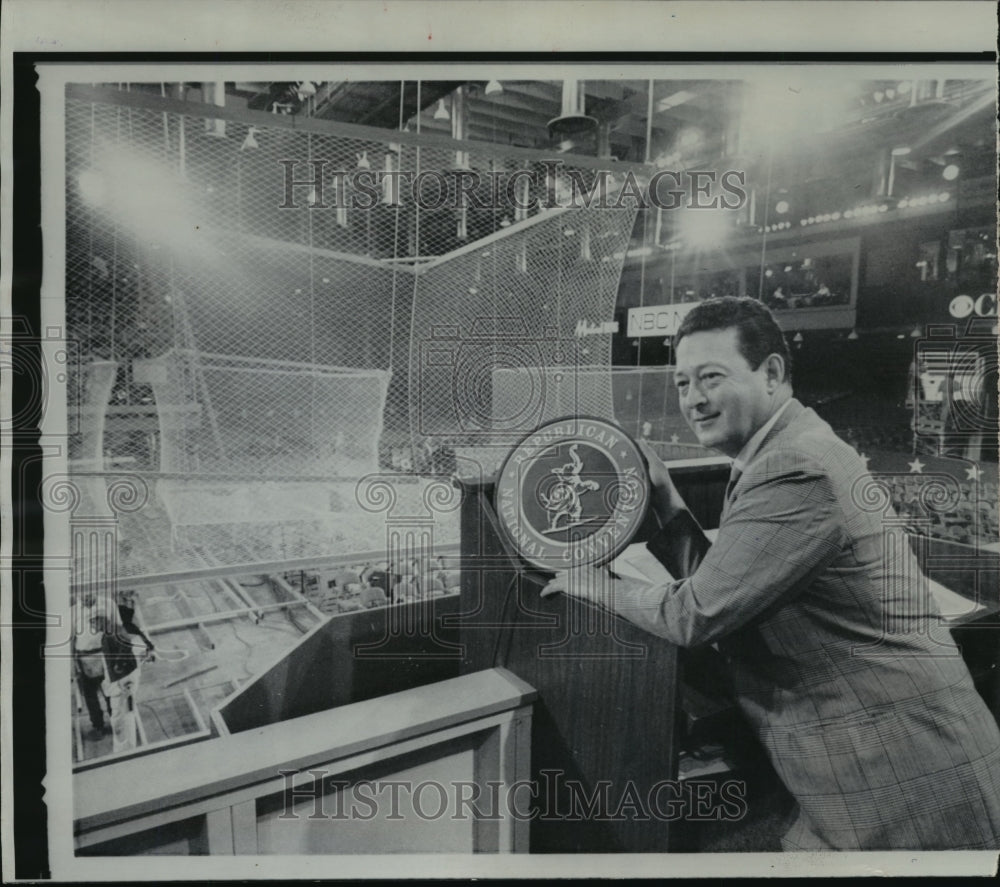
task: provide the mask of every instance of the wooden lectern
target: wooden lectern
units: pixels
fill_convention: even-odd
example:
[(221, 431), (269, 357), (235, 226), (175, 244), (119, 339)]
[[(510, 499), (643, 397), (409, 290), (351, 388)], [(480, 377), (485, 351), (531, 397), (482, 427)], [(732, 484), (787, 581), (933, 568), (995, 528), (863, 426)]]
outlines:
[[(671, 849), (671, 816), (683, 817), (677, 782), (678, 648), (595, 605), (558, 594), (542, 600), (538, 592), (550, 577), (531, 568), (504, 542), (494, 509), (492, 481), (462, 481), (462, 604), (456, 617), (464, 651), (463, 674), (501, 665), (538, 690), (531, 730), (531, 792), (526, 788), (517, 809), (530, 812), (530, 852), (664, 852)], [(703, 527), (716, 527), (729, 468), (728, 460), (711, 458), (670, 464), (673, 480)], [(643, 541), (655, 530), (655, 519), (649, 514), (634, 541)], [(654, 815), (643, 819), (643, 810), (656, 806)]]

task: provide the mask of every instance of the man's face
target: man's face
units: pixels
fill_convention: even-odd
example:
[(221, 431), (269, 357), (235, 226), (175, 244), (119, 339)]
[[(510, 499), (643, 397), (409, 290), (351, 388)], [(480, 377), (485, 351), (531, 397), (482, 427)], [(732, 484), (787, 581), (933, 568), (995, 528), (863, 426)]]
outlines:
[(757, 370), (752, 369), (739, 350), (737, 330), (733, 328), (696, 332), (683, 337), (676, 350), (675, 383), (679, 392), (680, 408), (701, 445), (715, 449), (730, 457), (735, 457), (750, 438), (771, 416), (773, 400), (768, 381), (766, 360)]

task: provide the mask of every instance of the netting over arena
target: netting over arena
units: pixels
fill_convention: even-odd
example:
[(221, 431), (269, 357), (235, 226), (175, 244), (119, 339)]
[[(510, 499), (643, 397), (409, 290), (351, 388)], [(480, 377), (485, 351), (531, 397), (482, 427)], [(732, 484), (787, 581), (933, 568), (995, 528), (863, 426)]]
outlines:
[(95, 360), (88, 363), (86, 375), (80, 380), (81, 389), (80, 410), (77, 428), (79, 439), (79, 451), (77, 455), (80, 464), (95, 468), (101, 468), (104, 448), (104, 439), (107, 406), (114, 383), (117, 367), (116, 362)]
[(172, 351), (156, 359), (133, 361), (133, 379), (150, 384), (158, 408), (160, 437), (159, 466), (162, 472), (188, 475), (207, 474), (247, 474), (255, 476), (357, 477), (378, 469), (378, 443), (389, 372), (376, 370), (354, 370), (325, 366), (190, 351)]
[[(126, 468), (151, 475), (156, 496), (142, 516), (170, 524), (173, 560), (184, 560), (179, 528), (227, 527), (234, 540), (231, 552), (216, 544), (213, 560), (240, 562), (260, 554), (266, 527), (302, 522), (296, 555), (326, 554), (332, 543), (368, 550), (384, 533), (384, 516), (363, 514), (353, 505), (352, 485), (371, 472), (425, 476), (456, 471), (456, 455), (492, 467), (491, 451), (508, 447), (533, 426), (563, 412), (611, 413), (611, 333), (576, 337), (576, 328), (613, 316), (622, 264), (635, 220), (636, 205), (601, 207), (550, 199), (594, 184), (596, 165), (553, 164), (534, 152), (312, 120), (306, 122), (160, 98), (149, 91), (71, 85), (66, 99), (67, 327), (87, 365), (116, 366), (104, 400), (116, 409), (104, 428), (102, 470)], [(416, 189), (360, 188), (358, 171), (407, 173)], [(121, 561), (126, 573), (165, 569), (138, 557)], [(455, 514), (441, 516), (443, 537), (458, 541)], [(477, 185), (455, 190), (456, 181), (470, 173)], [(248, 524), (260, 525), (248, 552)], [(521, 173), (513, 189), (495, 184)], [(77, 471), (96, 469), (80, 460)]]

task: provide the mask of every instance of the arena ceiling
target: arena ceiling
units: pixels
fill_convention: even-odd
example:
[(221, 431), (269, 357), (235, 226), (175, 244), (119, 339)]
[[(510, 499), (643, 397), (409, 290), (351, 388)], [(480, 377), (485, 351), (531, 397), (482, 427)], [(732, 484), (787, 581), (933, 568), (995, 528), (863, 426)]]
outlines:
[[(961, 165), (963, 182), (993, 177), (996, 163), (996, 84), (992, 76), (977, 79), (941, 77), (939, 68), (909, 72), (912, 78), (852, 79), (833, 69), (771, 69), (745, 79), (708, 78), (711, 67), (692, 68), (702, 78), (650, 80), (545, 80), (261, 82), (227, 84), (227, 94), (250, 109), (511, 146), (641, 163), (674, 170), (738, 168), (746, 171), (748, 180), (766, 181), (775, 201), (794, 194), (793, 202), (804, 214), (848, 206), (862, 196), (879, 192), (890, 162), (897, 190), (919, 192), (939, 186), (944, 170)], [(578, 114), (562, 127), (568, 107)]]
[[(250, 108), (391, 129), (404, 128), (448, 136), (455, 135), (454, 109), (459, 95), (463, 110), (464, 139), (524, 147), (554, 149), (576, 154), (605, 155), (632, 162), (683, 159), (686, 165), (708, 162), (748, 150), (746, 132), (758, 112), (747, 99), (754, 87), (745, 81), (720, 79), (579, 81), (582, 113), (595, 121), (590, 128), (568, 136), (549, 125), (563, 114), (564, 86), (563, 81), (368, 81), (229, 83), (226, 91)], [(995, 83), (989, 80), (861, 80), (839, 84), (832, 78), (828, 95), (814, 94), (812, 102), (792, 125), (826, 135), (828, 142), (843, 146), (846, 155), (889, 139), (892, 147), (917, 141), (924, 149), (921, 153), (942, 163), (945, 152), (990, 141), (980, 124), (995, 114)], [(978, 122), (978, 135), (969, 136)]]
[[(256, 113), (303, 120), (320, 121), (430, 137), (439, 149), (446, 139), (544, 152), (545, 157), (598, 158), (674, 171), (739, 170), (773, 208), (781, 202), (792, 221), (848, 208), (874, 195), (909, 197), (955, 186), (962, 200), (996, 190), (996, 84), (992, 74), (971, 80), (968, 66), (949, 79), (944, 68), (898, 69), (912, 78), (853, 79), (831, 66), (769, 66), (728, 80), (709, 66), (691, 66), (692, 77), (654, 80), (471, 80), (467, 81), (367, 80), (140, 84), (138, 89), (191, 102), (206, 101)], [(752, 206), (748, 221), (752, 227), (768, 212), (761, 207), (755, 220)]]

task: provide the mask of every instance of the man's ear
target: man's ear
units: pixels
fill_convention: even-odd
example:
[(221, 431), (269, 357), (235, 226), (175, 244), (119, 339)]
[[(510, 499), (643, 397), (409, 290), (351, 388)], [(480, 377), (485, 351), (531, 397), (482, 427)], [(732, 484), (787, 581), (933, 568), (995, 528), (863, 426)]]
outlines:
[(768, 387), (769, 391), (773, 391), (781, 384), (786, 381), (786, 366), (784, 358), (780, 354), (772, 353), (766, 358), (764, 363)]

